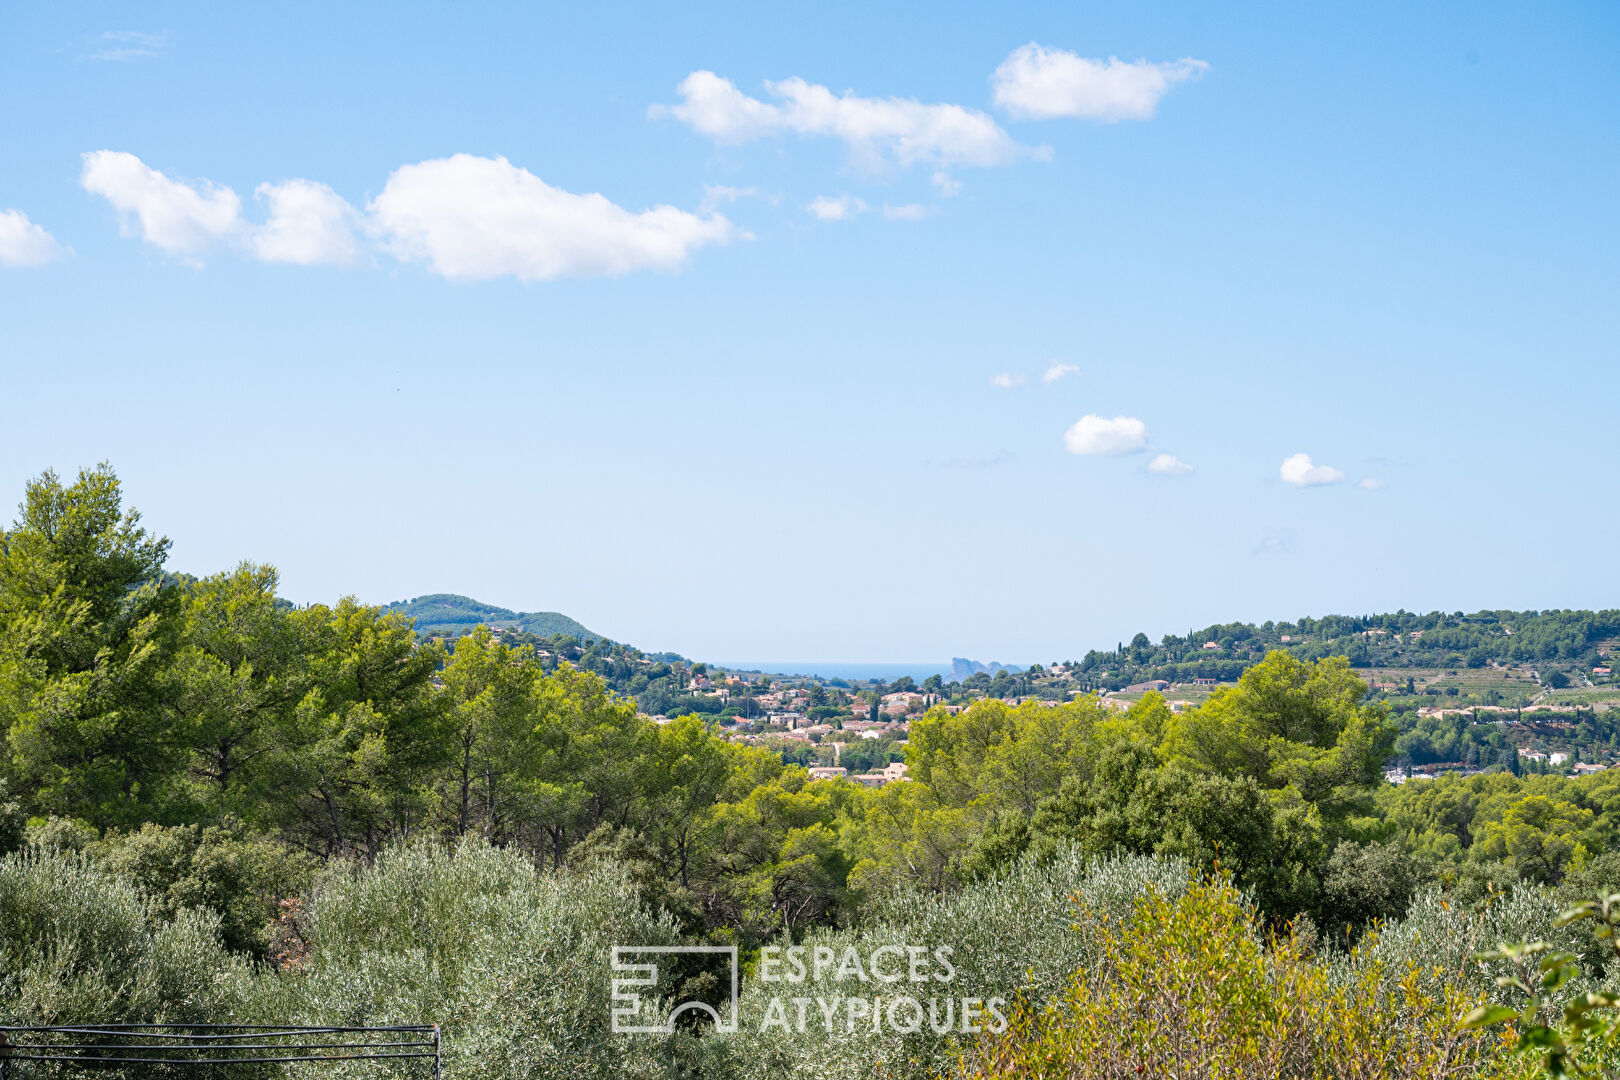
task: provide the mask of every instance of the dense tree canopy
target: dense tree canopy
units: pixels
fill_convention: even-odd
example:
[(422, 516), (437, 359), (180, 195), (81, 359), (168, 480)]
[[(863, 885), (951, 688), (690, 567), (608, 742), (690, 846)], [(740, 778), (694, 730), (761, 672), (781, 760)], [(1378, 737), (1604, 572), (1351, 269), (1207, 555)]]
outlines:
[[(652, 703), (674, 705), (706, 668), (612, 644), (477, 630), (452, 642), (419, 636), (407, 618), (347, 599), (299, 607), (278, 598), (275, 569), (250, 563), (201, 579), (167, 572), (168, 540), (149, 534), (123, 502), (113, 470), (101, 465), (67, 482), (48, 472), (29, 485), (16, 522), (0, 539), (0, 845), (81, 848), (175, 906), (213, 908), (234, 947), (264, 955), (273, 949), (269, 925), (322, 859), (375, 860), (388, 845), (417, 838), (471, 839), (523, 853), (543, 870), (615, 862), (650, 905), (666, 909), (690, 932), (748, 944), (851, 923), (892, 894), (948, 893), (1024, 860), (1122, 852), (1174, 856), (1229, 872), (1275, 920), (1299, 914), (1357, 924), (1398, 911), (1424, 879), (1476, 896), (1513, 879), (1565, 886), (1620, 860), (1620, 779), (1513, 775), (1511, 771), (1392, 787), (1382, 781), (1390, 756), (1473, 736), (1479, 726), (1398, 728), (1347, 658), (1262, 650), (1241, 665), (1241, 677), (1190, 708), (1149, 692), (1130, 705), (1084, 693), (1065, 701), (1012, 696), (1045, 670), (982, 677), (999, 694), (914, 715), (904, 750), (911, 778), (873, 790), (844, 780), (815, 780), (775, 750), (724, 739), (713, 711), (651, 720)], [(878, 709), (880, 690), (916, 688), (904, 679), (888, 687), (811, 686), (808, 710)], [(1136, 636), (1123, 650), (1145, 664), (1187, 642)], [(1221, 627), (1222, 651), (1277, 635), (1268, 627)], [(886, 762), (888, 744), (850, 746), (851, 762)], [(756, 691), (743, 683), (728, 710), (737, 714)], [(1593, 627), (1570, 626), (1568, 641), (1589, 639)], [(639, 703), (609, 685), (642, 686)], [(1343, 628), (1305, 622), (1312, 635)]]

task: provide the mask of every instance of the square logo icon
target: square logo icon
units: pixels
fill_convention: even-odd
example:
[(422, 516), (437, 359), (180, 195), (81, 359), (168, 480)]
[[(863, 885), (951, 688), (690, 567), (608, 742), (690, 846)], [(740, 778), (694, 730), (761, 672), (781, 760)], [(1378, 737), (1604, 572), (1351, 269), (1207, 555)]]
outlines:
[[(612, 978), (611, 983), (611, 1031), (616, 1034), (668, 1034), (673, 1032), (678, 1018), (684, 1013), (702, 1013), (711, 1016), (717, 1033), (735, 1033), (738, 1029), (739, 960), (737, 946), (614, 946), (611, 955)], [(724, 1016), (712, 1005), (699, 1001), (688, 1001), (677, 1005), (662, 1015), (654, 1011), (654, 1002), (643, 992), (657, 986), (660, 978), (660, 959), (674, 956), (726, 957), (729, 969), (729, 1012)]]

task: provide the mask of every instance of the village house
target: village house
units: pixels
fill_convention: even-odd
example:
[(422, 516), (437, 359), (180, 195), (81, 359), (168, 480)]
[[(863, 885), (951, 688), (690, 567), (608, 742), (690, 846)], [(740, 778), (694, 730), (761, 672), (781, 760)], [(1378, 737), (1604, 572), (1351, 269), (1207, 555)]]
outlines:
[(875, 787), (881, 787), (888, 783), (907, 779), (908, 766), (902, 762), (891, 762), (882, 770), (854, 775), (851, 779), (866, 786)]
[(919, 711), (926, 705), (927, 695), (911, 691), (903, 691), (885, 695), (882, 699), (882, 711), (891, 716), (902, 716), (914, 711)]

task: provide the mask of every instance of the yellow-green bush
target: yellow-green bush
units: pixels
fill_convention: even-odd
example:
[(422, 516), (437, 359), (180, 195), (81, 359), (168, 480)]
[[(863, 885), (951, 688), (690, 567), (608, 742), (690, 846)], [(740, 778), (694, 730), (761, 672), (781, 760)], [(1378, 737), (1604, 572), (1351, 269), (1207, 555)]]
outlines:
[(1350, 978), (1335, 977), (1334, 965), (1313, 957), (1292, 937), (1267, 941), (1243, 896), (1224, 881), (1207, 881), (1174, 898), (1150, 886), (1124, 918), (1091, 908), (1081, 897), (1078, 919), (1092, 925), (1099, 959), (1075, 972), (1065, 992), (1051, 1003), (1022, 1003), (1005, 1035), (983, 1037), (961, 1064), (961, 1075), (986, 1078), (1297, 1077), (1349, 1080), (1486, 1074), (1494, 1070), (1500, 1039), (1459, 1028), (1456, 1021), (1482, 999), (1455, 980), (1437, 980), (1414, 965), (1392, 972), (1374, 959), (1355, 964)]

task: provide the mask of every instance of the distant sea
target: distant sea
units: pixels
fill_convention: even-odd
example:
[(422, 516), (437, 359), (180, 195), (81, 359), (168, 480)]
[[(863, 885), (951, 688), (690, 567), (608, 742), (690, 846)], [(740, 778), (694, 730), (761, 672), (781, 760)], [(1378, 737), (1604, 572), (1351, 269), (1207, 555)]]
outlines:
[(938, 674), (948, 678), (953, 670), (949, 662), (936, 664), (863, 662), (717, 661), (717, 666), (740, 671), (758, 671), (775, 674), (794, 675), (813, 675), (828, 679), (863, 680), (879, 679), (890, 683), (904, 675), (919, 683), (931, 675)]

